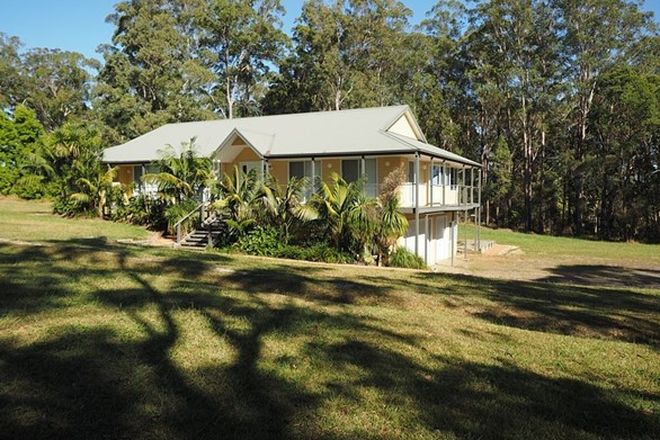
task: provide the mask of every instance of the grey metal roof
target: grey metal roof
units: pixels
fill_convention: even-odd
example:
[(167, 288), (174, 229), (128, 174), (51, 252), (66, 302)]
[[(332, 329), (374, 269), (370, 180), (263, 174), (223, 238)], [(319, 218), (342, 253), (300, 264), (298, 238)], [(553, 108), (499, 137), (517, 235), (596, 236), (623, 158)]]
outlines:
[(195, 148), (199, 155), (209, 157), (224, 143), (234, 135), (239, 134), (264, 158), (370, 154), (408, 154), (417, 151), (446, 159), (477, 166), (477, 163), (418, 140), (386, 131), (394, 122), (407, 112), (412, 116), (408, 105), (280, 115), (169, 124), (165, 125), (123, 144), (105, 149), (103, 160), (107, 163), (137, 163), (155, 161), (162, 157), (162, 150), (169, 144), (177, 151), (184, 144), (195, 138)]

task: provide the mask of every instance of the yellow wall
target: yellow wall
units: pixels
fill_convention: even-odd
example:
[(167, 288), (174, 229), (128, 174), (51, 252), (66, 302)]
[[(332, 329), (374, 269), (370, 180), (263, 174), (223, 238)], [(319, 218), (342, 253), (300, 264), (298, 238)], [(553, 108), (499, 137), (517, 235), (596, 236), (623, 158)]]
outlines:
[(283, 185), (287, 183), (288, 177), (288, 165), (289, 161), (283, 160), (276, 160), (274, 161), (269, 161), (270, 173), (277, 181), (278, 183)]
[[(238, 154), (232, 162), (221, 163), (221, 168), (223, 173), (233, 173), (234, 167), (239, 166), (241, 162), (252, 162), (261, 160), (254, 151), (249, 147), (245, 146), (242, 151)], [(233, 145), (239, 145), (242, 143), (239, 139), (235, 140)]]
[(399, 167), (403, 167), (405, 175), (408, 176), (408, 161), (405, 157), (395, 156), (388, 157), (383, 157), (377, 158), (378, 170), (378, 179), (380, 184), (386, 176)]
[(340, 159), (324, 159), (321, 161), (322, 169), (321, 175), (323, 182), (330, 183), (330, 178), (333, 172), (341, 176), (341, 163)]
[(133, 183), (134, 180), (133, 167), (132, 165), (119, 165), (118, 168), (118, 172), (117, 177), (118, 181), (122, 184), (130, 187)]

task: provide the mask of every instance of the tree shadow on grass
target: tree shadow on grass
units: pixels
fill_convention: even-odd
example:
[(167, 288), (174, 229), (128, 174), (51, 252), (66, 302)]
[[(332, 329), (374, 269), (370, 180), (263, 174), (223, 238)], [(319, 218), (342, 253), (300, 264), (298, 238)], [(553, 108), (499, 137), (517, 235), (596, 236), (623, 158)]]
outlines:
[[(101, 310), (99, 323), (50, 324), (43, 337), (32, 343), (0, 337), (0, 438), (266, 438), (333, 438), (322, 422), (310, 421), (326, 403), (340, 398), (355, 402), (346, 411), (376, 412), (381, 419), (412, 411), (412, 419), (401, 425), (436, 433), (470, 438), (603, 436), (658, 438), (658, 418), (623, 405), (620, 401), (634, 391), (625, 390), (608, 391), (581, 381), (546, 377), (505, 363), (489, 365), (439, 357), (420, 349), (414, 357), (389, 347), (416, 347), (417, 339), (382, 328), (376, 318), (357, 316), (346, 311), (366, 293), (369, 301), (389, 301), (394, 285), (380, 286), (371, 280), (348, 281), (305, 269), (288, 269), (283, 266), (235, 269), (222, 275), (215, 274), (213, 260), (199, 260), (203, 270), (184, 267), (196, 261), (178, 256), (145, 261), (123, 249), (104, 249), (97, 255), (70, 250), (32, 249), (9, 253), (10, 261), (37, 261), (39, 282), (67, 297), (69, 281), (59, 275), (71, 258), (78, 270), (65, 275), (80, 283), (128, 277), (131, 282), (91, 288), (86, 300)], [(264, 365), (266, 339), (276, 334), (278, 340), (330, 330), (337, 333), (331, 340), (310, 336), (302, 352), (279, 357), (285, 363), (306, 356), (335, 379), (310, 389), (302, 378), (274, 372)], [(183, 316), (198, 315), (208, 325), (211, 336), (204, 335), (205, 343), (221, 341), (231, 349), (222, 362), (212, 361), (185, 368), (172, 354), (186, 342)], [(30, 267), (23, 269), (0, 258), (0, 284), (7, 282), (18, 269), (23, 281), (14, 285), (14, 294), (3, 299), (2, 309), (11, 313), (20, 308), (23, 291), (32, 294), (36, 312), (68, 305), (50, 302), (45, 294), (39, 307), (39, 290), (30, 285)], [(443, 294), (466, 299), (465, 286), (486, 287), (473, 279), (459, 279), (455, 288), (451, 282)], [(361, 389), (376, 390), (389, 406), (383, 407), (364, 400)], [(492, 288), (500, 295), (511, 294), (504, 285)], [(266, 301), (266, 294), (281, 294), (280, 301)], [(412, 278), (400, 281), (409, 289), (415, 289)], [(170, 274), (168, 283), (159, 282), (160, 273)], [(641, 308), (647, 304), (634, 302), (627, 307)], [(339, 307), (311, 307), (310, 302)], [(106, 265), (87, 264), (95, 258)], [(113, 325), (112, 319), (131, 323)], [(655, 402), (658, 396), (640, 396)], [(562, 319), (577, 321), (572, 315)], [(586, 289), (578, 298), (593, 291)]]
[(575, 284), (587, 286), (636, 287), (654, 289), (660, 289), (660, 270), (656, 270), (645, 268), (636, 268), (602, 265), (560, 265), (550, 269), (551, 275), (540, 279), (538, 281)]
[(472, 315), (498, 324), (531, 330), (570, 335), (605, 338), (657, 346), (660, 342), (660, 303), (657, 296), (644, 294), (620, 288), (590, 287), (553, 283), (490, 279), (464, 275), (429, 274), (417, 274), (418, 279), (424, 281), (433, 280), (439, 277), (448, 277), (454, 282), (445, 287), (442, 293), (448, 297), (445, 303), (448, 307), (462, 308)]
[[(564, 378), (551, 378), (502, 362), (490, 365), (444, 357), (435, 357), (436, 368), (424, 367), (397, 352), (360, 341), (348, 341), (321, 348), (314, 346), (314, 352), (322, 351), (338, 370), (350, 366), (360, 368), (360, 377), (335, 388), (336, 392), (348, 399), (354, 399), (364, 389), (377, 389), (389, 406), (396, 408), (412, 404), (416, 410), (415, 417), (431, 430), (438, 434), (469, 438), (491, 439), (508, 438), (582, 438), (594, 436), (608, 438), (657, 438), (660, 434), (660, 420), (656, 414), (639, 411), (626, 405), (622, 396), (640, 395), (634, 390), (606, 390), (582, 381)], [(660, 396), (648, 394), (642, 397), (652, 404), (657, 404)]]
[[(15, 261), (33, 260), (42, 263), (40, 276), (66, 298), (69, 280), (55, 276), (65, 261), (86, 261), (67, 276), (84, 283), (95, 277), (112, 280), (118, 276), (131, 278), (131, 283), (97, 289), (86, 300), (109, 306), (139, 329), (139, 337), (125, 335), (126, 325), (116, 327), (100, 321), (97, 325), (51, 327), (50, 335), (27, 346), (9, 338), (0, 340), (0, 437), (17, 438), (259, 438), (325, 437), (319, 433), (303, 433), (291, 425), (293, 420), (303, 420), (316, 409), (322, 396), (306, 390), (303, 384), (282, 378), (258, 366), (262, 356), (263, 338), (272, 333), (295, 334), (313, 323), (356, 331), (378, 331), (378, 327), (363, 325), (359, 320), (343, 314), (330, 314), (295, 305), (289, 301), (275, 305), (261, 300), (255, 291), (235, 296), (218, 294), (222, 284), (239, 284), (239, 279), (231, 273), (232, 279), (195, 280), (196, 272), (187, 267), (182, 257), (164, 258), (154, 262), (136, 262), (127, 250), (103, 249), (103, 256), (69, 246), (57, 248), (27, 248), (4, 256)], [(174, 314), (187, 311), (201, 315), (208, 323), (215, 337), (228, 343), (236, 356), (221, 364), (204, 365), (192, 371), (184, 369), (173, 360), (172, 352), (181, 341), (182, 323)], [(35, 305), (45, 299), (43, 292), (31, 291), (28, 268), (22, 275), (26, 285), (16, 284), (13, 295), (5, 298), (1, 308), (6, 312), (13, 312), (24, 307), (20, 300), (26, 292), (33, 292)], [(155, 288), (158, 273), (177, 273), (166, 287)], [(6, 262), (0, 257), (1, 285), (9, 278)], [(29, 312), (68, 307), (47, 302)], [(98, 258), (106, 263), (102, 269), (87, 263)], [(254, 273), (243, 273), (250, 281), (263, 272), (256, 268)], [(237, 327), (231, 324), (237, 320), (248, 325)], [(205, 271), (211, 268), (203, 262), (197, 262)], [(293, 275), (281, 272), (280, 278)]]

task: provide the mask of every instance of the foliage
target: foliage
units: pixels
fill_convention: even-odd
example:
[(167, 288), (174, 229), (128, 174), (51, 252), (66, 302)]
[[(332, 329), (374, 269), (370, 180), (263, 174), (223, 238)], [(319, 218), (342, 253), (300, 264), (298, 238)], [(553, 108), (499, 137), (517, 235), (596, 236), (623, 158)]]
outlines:
[(116, 169), (102, 164), (100, 158), (103, 144), (98, 130), (89, 125), (66, 123), (61, 127), (49, 134), (46, 141), (48, 154), (53, 168), (54, 184), (56, 189), (54, 209), (58, 213), (69, 216), (78, 214), (103, 216), (108, 203), (108, 197), (113, 190), (113, 182), (116, 175)]
[(161, 199), (140, 194), (129, 198), (126, 203), (118, 203), (116, 208), (112, 211), (112, 220), (115, 221), (141, 225), (157, 230), (167, 230), (167, 220), (165, 217), (165, 210), (167, 203)]
[(309, 183), (306, 179), (291, 178), (285, 185), (280, 185), (271, 175), (267, 180), (262, 189), (261, 201), (267, 213), (269, 222), (279, 227), (282, 240), (288, 244), (292, 230), (296, 227), (318, 218), (318, 213), (311, 204), (303, 203), (303, 195)]
[[(24, 195), (32, 199), (40, 193), (45, 193), (48, 189), (44, 187), (40, 192), (35, 186), (35, 180), (44, 179), (46, 174), (51, 171), (48, 165), (43, 159), (44, 149), (43, 142), (44, 128), (36, 117), (35, 113), (20, 103), (15, 109), (11, 118), (0, 111), (0, 193), (5, 194), (13, 192), (20, 196)], [(20, 180), (20, 186), (15, 186)]]
[(178, 151), (169, 144), (162, 153), (163, 157), (158, 163), (159, 172), (142, 175), (143, 182), (156, 184), (160, 196), (174, 204), (180, 204), (183, 200), (198, 197), (205, 186), (212, 177), (211, 163), (210, 159), (198, 156), (195, 145), (195, 137), (187, 143), (183, 143)]
[(388, 265), (392, 267), (406, 268), (413, 269), (422, 269), (426, 268), (426, 266), (423, 259), (403, 247), (399, 247), (393, 251), (389, 257), (388, 261)]
[(319, 193), (315, 195), (312, 201), (314, 207), (319, 214), (319, 220), (325, 228), (326, 236), (337, 250), (357, 253), (361, 255), (375, 227), (375, 201), (367, 198), (362, 191), (362, 181), (347, 182), (336, 173), (332, 173), (329, 183), (321, 181)]
[(303, 246), (301, 245), (284, 245), (277, 255), (279, 257), (300, 260), (331, 263), (341, 263), (343, 264), (352, 263), (356, 260), (351, 254), (347, 253), (325, 243), (318, 243), (316, 244)]
[(218, 199), (211, 205), (211, 209), (224, 219), (229, 228), (229, 232), (232, 239), (236, 240), (253, 228), (256, 223), (258, 213), (257, 204), (262, 191), (262, 184), (258, 179), (255, 172), (244, 173), (238, 167), (234, 167), (233, 173), (228, 173), (224, 175), (222, 181), (218, 186)]
[[(167, 222), (167, 232), (170, 234), (176, 234), (176, 230), (175, 225), (198, 206), (199, 202), (197, 199), (188, 198), (181, 200), (177, 203), (171, 204), (164, 209), (164, 217)], [(198, 213), (189, 217), (181, 223), (181, 230), (184, 235), (191, 231), (199, 221)]]
[(406, 175), (402, 167), (393, 171), (383, 179), (383, 184), (378, 199), (377, 220), (373, 237), (375, 248), (378, 255), (378, 264), (387, 263), (390, 253), (394, 247), (398, 238), (404, 235), (408, 227), (408, 222), (405, 216), (400, 210), (400, 187), (406, 180)]
[(257, 226), (246, 234), (240, 236), (233, 246), (243, 252), (251, 255), (268, 256), (272, 257), (281, 256), (285, 246), (280, 231), (272, 227)]

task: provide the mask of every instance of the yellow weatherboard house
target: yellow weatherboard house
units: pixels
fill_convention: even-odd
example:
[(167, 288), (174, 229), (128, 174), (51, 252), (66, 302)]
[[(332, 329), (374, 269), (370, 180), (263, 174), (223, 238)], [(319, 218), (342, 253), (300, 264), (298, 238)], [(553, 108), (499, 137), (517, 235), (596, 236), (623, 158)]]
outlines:
[(363, 179), (365, 193), (377, 197), (383, 179), (396, 168), (405, 167), (408, 177), (401, 189), (401, 209), (410, 222), (408, 230), (399, 243), (421, 257), (430, 265), (452, 257), (457, 250), (457, 212), (471, 213), (480, 218), (480, 164), (428, 143), (410, 108), (404, 105), (383, 107), (167, 124), (121, 145), (104, 150), (104, 162), (119, 167), (119, 181), (128, 185), (136, 184), (141, 191), (156, 191), (139, 180), (162, 156), (162, 150), (167, 144), (177, 148), (195, 138), (196, 154), (212, 159), (217, 178), (237, 166), (245, 172), (269, 173), (280, 182), (286, 182), (290, 177), (329, 180), (333, 172), (348, 181)]

